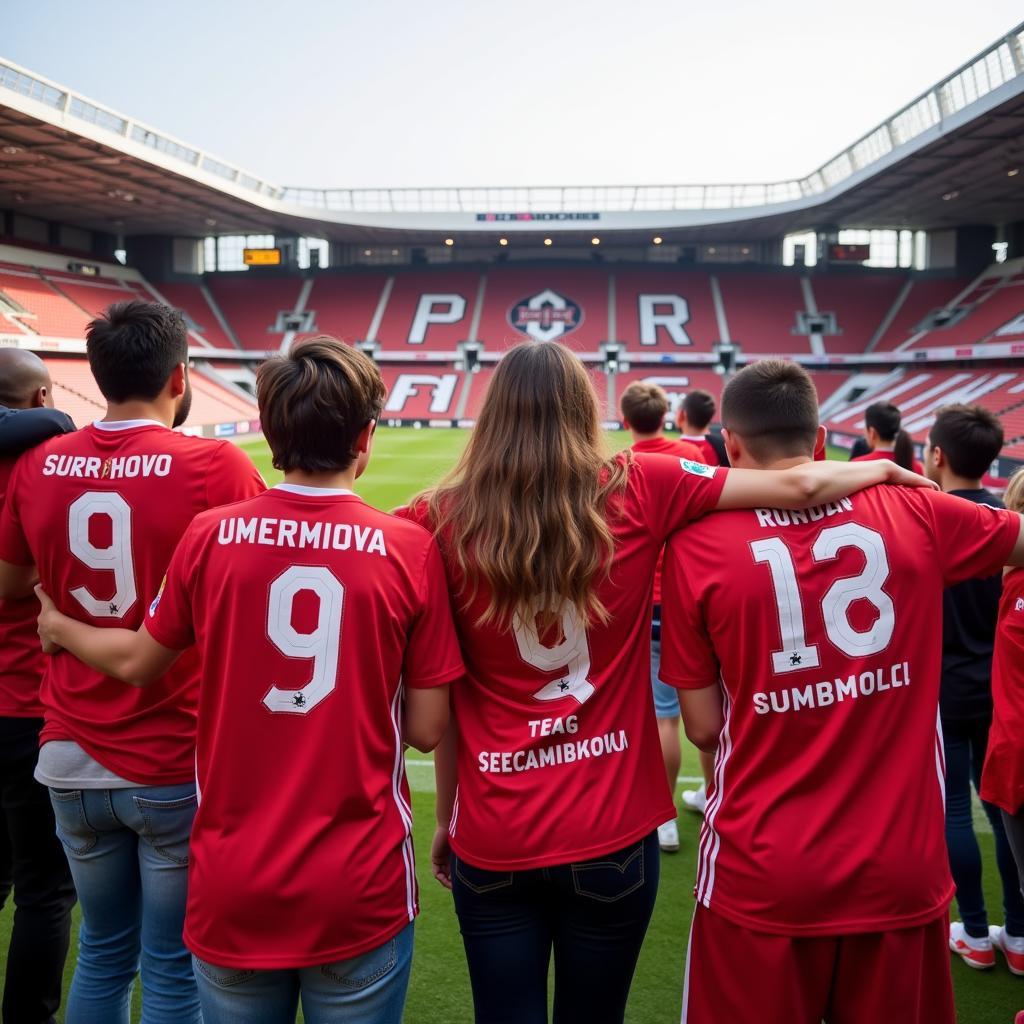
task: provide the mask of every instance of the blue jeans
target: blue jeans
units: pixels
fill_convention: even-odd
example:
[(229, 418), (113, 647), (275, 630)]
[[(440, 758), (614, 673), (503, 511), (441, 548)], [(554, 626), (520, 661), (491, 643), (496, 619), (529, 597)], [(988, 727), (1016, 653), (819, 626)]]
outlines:
[(196, 807), (195, 784), (103, 790), (50, 790), (58, 832), (66, 852), (82, 910), (77, 964), (65, 1011), (65, 1024), (128, 1024), (132, 985), (141, 963), (143, 1024), (201, 1024), (200, 1008), (189, 955), (182, 941), (187, 886), (188, 842)]
[(277, 970), (258, 970), (215, 966), (196, 957), (194, 967), (205, 1024), (294, 1024), (300, 999), (306, 1024), (401, 1024), (411, 968), (414, 926), (411, 922), (393, 938), (364, 954), (344, 961), (297, 969)]
[[(977, 938), (988, 936), (988, 920), (982, 888), (982, 863), (978, 843), (974, 832), (971, 787), (978, 789), (986, 752), (990, 721), (983, 719), (942, 720), (946, 773), (946, 841), (959, 911), (968, 935)], [(1015, 863), (999, 809), (983, 801), (983, 807), (993, 829), (997, 865), (1002, 881), (1005, 928), (1012, 936), (1024, 936), (1024, 904)]]
[(620, 850), (591, 859), (542, 869), (498, 872), (477, 868), (458, 857), (453, 858), (452, 879), (455, 906), (466, 949), (477, 1024), (547, 1024), (549, 963), (554, 952), (554, 1024), (621, 1024), (638, 956), (654, 907), (659, 882), (660, 856), (656, 831)]

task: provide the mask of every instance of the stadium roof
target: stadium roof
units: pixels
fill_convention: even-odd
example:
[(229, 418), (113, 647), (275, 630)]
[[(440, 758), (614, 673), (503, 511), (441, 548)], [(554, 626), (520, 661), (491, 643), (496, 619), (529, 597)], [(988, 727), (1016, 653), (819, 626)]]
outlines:
[(281, 187), (4, 60), (0, 60), (0, 207), (97, 231), (126, 235), (303, 234), (351, 242), (435, 244), (451, 233), (486, 243), (500, 235), (601, 234), (626, 242), (644, 241), (655, 231), (669, 241), (752, 241), (825, 226), (932, 229), (967, 224), (993, 224), (1024, 219), (1024, 22), (805, 178), (768, 184), (714, 185), (352, 190)]

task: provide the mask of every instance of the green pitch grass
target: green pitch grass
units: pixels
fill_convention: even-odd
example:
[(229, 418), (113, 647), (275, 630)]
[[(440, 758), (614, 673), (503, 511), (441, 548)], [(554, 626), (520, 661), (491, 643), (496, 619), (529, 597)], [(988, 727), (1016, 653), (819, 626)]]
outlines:
[[(412, 1024), (472, 1024), (472, 1003), (462, 947), (450, 894), (430, 878), (427, 855), (433, 830), (433, 777), (430, 759), (410, 751), (409, 773), (415, 819), (414, 836), (417, 850), (422, 912), (417, 924), (416, 948), (406, 1018)], [(657, 905), (638, 966), (627, 1015), (630, 1024), (674, 1024), (680, 1017), (683, 969), (693, 902), (692, 896), (699, 829), (698, 816), (683, 811), (680, 822), (681, 851), (662, 857), (662, 875)], [(466, 442), (466, 431), (380, 429), (377, 434), (371, 466), (357, 486), (364, 499), (384, 509), (393, 508), (435, 481), (452, 463)], [(1024, 979), (1013, 978), (998, 955), (996, 969), (983, 974), (970, 970), (957, 959), (953, 965), (959, 1020), (964, 1024), (1009, 1024), (1018, 1009), (1024, 1008)], [(985, 867), (985, 896), (994, 923), (1003, 921), (992, 834), (978, 807), (976, 824)], [(243, 445), (271, 484), (279, 479), (263, 441)], [(681, 775), (689, 780), (698, 775), (696, 752), (687, 746)], [(11, 925), (11, 907), (0, 913), (0, 951), (6, 949)], [(610, 442), (616, 450), (629, 444), (628, 434), (611, 434)], [(65, 973), (65, 992), (73, 971), (75, 938)], [(139, 1000), (136, 986), (132, 1022), (139, 1021)], [(742, 969), (737, 966), (737, 984), (742, 984)], [(680, 782), (677, 792), (694, 783)], [(837, 449), (830, 457), (845, 458)]]

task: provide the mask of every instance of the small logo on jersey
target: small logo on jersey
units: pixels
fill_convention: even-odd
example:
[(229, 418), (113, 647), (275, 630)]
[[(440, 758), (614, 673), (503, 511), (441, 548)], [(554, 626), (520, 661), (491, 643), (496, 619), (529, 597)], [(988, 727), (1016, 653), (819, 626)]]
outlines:
[(795, 653), (790, 656), (790, 664), (793, 666), (798, 666), (802, 664), (802, 655)]
[(166, 576), (164, 576), (162, 580), (157, 594), (154, 598), (149, 607), (149, 616), (151, 617), (155, 615), (163, 594), (166, 583)]
[(716, 471), (716, 467), (694, 462), (680, 457), (680, 464), (683, 471), (695, 475), (708, 478), (714, 478)]
[(573, 301), (550, 289), (545, 290), (515, 303), (509, 311), (508, 320), (512, 327), (538, 341), (551, 341), (562, 337), (578, 328), (584, 319), (581, 307)]
[(300, 708), (305, 707), (306, 703), (306, 698), (301, 692), (297, 692), (292, 696), (293, 706)]
[(118, 612), (118, 605), (113, 602), (110, 602), (109, 606), (109, 611), (111, 615), (116, 615)]
[(107, 457), (103, 462), (101, 472), (101, 478), (105, 479), (110, 476), (111, 466), (111, 458)]
[(1020, 612), (1024, 612), (1024, 598), (1018, 597), (1015, 604), (1015, 611), (1019, 613)]

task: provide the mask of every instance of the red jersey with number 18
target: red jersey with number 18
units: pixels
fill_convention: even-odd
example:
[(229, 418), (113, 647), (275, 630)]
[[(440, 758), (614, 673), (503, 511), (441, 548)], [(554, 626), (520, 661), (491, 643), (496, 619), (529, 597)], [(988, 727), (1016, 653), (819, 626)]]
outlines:
[(449, 684), (463, 674), (441, 559), (428, 531), (372, 508), (352, 493), (283, 485), (255, 498), (198, 516), (174, 556), (162, 594), (154, 602), (146, 627), (157, 642), (176, 650), (195, 643), (203, 664), (196, 763), (200, 803), (192, 834), (185, 942), (198, 957), (222, 966), (255, 969), (297, 968), (347, 959), (382, 944), (408, 924), (417, 912), (409, 794), (403, 767), (402, 690)]
[[(0, 524), (0, 559), (19, 565), (36, 565), (43, 587), (61, 612), (91, 625), (135, 629), (142, 623), (147, 603), (156, 592), (178, 541), (197, 512), (259, 492), (264, 485), (250, 459), (231, 443), (185, 436), (151, 420), (95, 424), (46, 442), (21, 457), (10, 480)], [(73, 740), (101, 765), (125, 779), (141, 785), (181, 784), (193, 780), (198, 663), (194, 655), (186, 656), (150, 688), (138, 689), (96, 671), (64, 653), (47, 660), (41, 691), (45, 722), (40, 741)]]
[(710, 516), (678, 534), (669, 544), (664, 577), (661, 678), (678, 688), (703, 688), (722, 680), (725, 715), (699, 848), (696, 896), (703, 905), (752, 930), (798, 936), (885, 931), (922, 925), (942, 914), (953, 893), (944, 834), (944, 770), (938, 716), (943, 588), (968, 578), (993, 575), (1010, 555), (1020, 531), (1020, 517), (935, 491), (879, 486), (804, 513), (761, 509)]
[[(573, 609), (567, 608), (555, 628), (518, 616), (509, 630), (477, 623), (490, 600), (483, 585), (470, 606), (464, 607), (464, 583), (454, 558), (446, 557), (446, 568), (468, 677), (454, 694), (453, 707), (459, 731), (457, 804), (450, 826), (451, 848), (471, 865), (498, 871), (538, 868), (595, 857), (626, 847), (674, 816), (674, 809), (662, 759), (650, 683), (651, 589), (656, 562), (669, 533), (716, 507), (728, 472), (664, 455), (619, 454), (630, 461), (625, 489), (608, 501), (607, 520), (615, 546), (610, 576), (600, 583), (598, 593), (611, 619), (587, 626)], [(427, 524), (429, 511), (422, 505), (404, 512)], [(447, 549), (443, 533), (439, 539), (443, 556)]]

